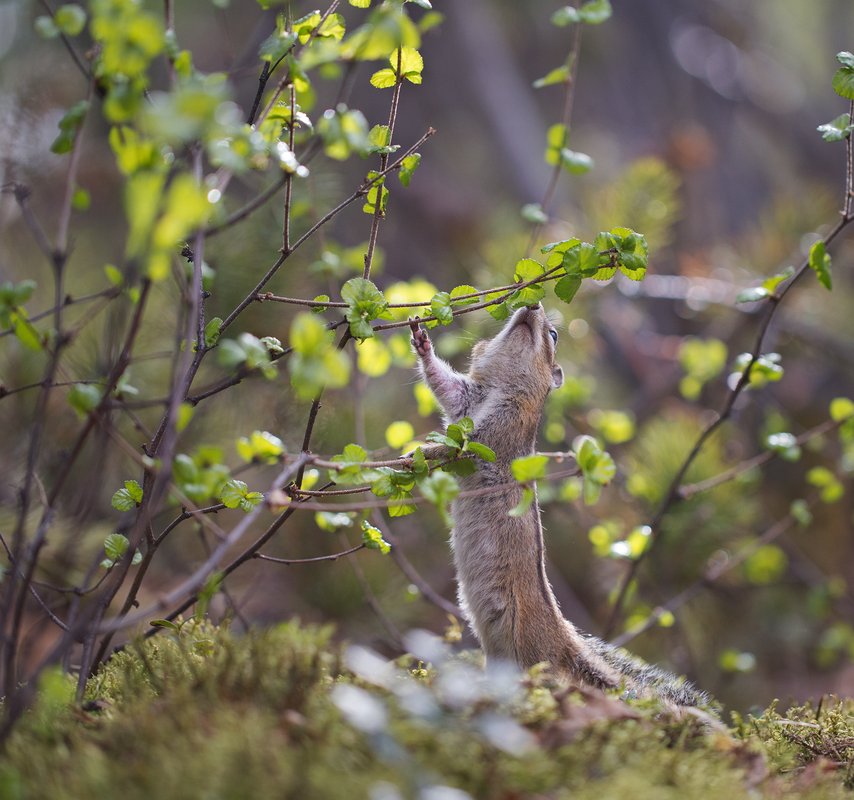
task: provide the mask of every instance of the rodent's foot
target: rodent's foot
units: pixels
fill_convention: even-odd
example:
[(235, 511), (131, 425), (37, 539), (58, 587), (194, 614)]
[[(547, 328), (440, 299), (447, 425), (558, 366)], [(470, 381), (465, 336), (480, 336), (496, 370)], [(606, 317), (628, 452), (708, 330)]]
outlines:
[(431, 343), (427, 331), (420, 327), (420, 318), (416, 317), (410, 320), (410, 328), (412, 333), (412, 337), (411, 341), (416, 352), (420, 357), (424, 357), (428, 355), (431, 349)]

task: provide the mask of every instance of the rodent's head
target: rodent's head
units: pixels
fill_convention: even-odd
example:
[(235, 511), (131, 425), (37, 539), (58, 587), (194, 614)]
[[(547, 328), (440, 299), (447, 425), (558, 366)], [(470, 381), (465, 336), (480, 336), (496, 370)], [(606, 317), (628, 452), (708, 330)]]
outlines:
[(478, 342), (472, 350), (470, 375), (478, 383), (491, 387), (508, 388), (515, 393), (526, 395), (541, 404), (549, 391), (562, 385), (564, 377), (562, 368), (555, 363), (555, 352), (558, 335), (554, 325), (548, 320), (542, 305), (538, 305), (517, 310), (499, 334), (492, 339)]

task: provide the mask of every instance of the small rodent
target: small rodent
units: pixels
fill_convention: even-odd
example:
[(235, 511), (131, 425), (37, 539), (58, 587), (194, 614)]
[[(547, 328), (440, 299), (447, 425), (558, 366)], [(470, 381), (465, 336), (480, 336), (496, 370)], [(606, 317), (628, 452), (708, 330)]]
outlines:
[[(428, 334), (416, 319), (410, 322), (421, 374), (442, 407), (448, 423), (470, 416), (474, 423), (473, 438), (496, 452), (495, 462), (478, 461), (478, 471), (460, 480), (462, 490), (507, 486), (493, 493), (455, 498), (450, 509), (454, 523), (451, 541), (458, 582), (459, 602), (488, 660), (509, 660), (523, 669), (548, 661), (559, 675), (572, 681), (605, 689), (623, 686), (628, 692), (656, 696), (678, 706), (704, 705), (708, 698), (686, 681), (647, 664), (598, 639), (581, 633), (560, 611), (545, 571), (543, 534), (537, 498), (522, 516), (507, 515), (520, 502), (522, 489), (511, 477), (511, 461), (534, 453), (540, 419), (549, 390), (563, 385), (563, 370), (554, 360), (558, 333), (539, 304), (517, 310), (498, 335), (473, 346), (469, 374), (460, 374), (434, 353)], [(442, 445), (424, 449), (427, 457), (441, 457)]]

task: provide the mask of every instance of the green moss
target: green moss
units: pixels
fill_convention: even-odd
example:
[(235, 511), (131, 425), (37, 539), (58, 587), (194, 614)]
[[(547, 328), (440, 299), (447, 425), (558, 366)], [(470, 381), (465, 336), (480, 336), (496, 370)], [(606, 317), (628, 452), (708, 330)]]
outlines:
[(15, 731), (0, 762), (0, 798), (76, 799), (303, 797), (350, 800), (369, 796), (382, 783), (395, 787), (403, 798), (415, 798), (428, 785), (454, 786), (477, 798), (661, 798), (772, 797), (849, 798), (854, 756), (854, 702), (827, 701), (820, 710), (805, 705), (781, 715), (774, 707), (760, 717), (735, 720), (734, 734), (710, 733), (695, 717), (675, 718), (649, 702), (631, 705), (593, 693), (557, 692), (535, 673), (522, 685), (484, 678), (468, 657), (440, 659), (438, 664), (412, 671), (369, 658), (349, 672), (338, 649), (330, 645), (330, 630), (290, 624), (241, 636), (193, 622), (118, 653), (90, 682), (82, 709), (68, 704), (68, 681), (56, 672), (43, 683), (39, 701)]

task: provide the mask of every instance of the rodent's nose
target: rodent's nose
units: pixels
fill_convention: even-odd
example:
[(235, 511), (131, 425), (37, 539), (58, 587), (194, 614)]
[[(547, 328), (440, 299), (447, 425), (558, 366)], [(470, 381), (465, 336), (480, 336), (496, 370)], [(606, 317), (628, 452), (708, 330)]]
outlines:
[(534, 305), (533, 305), (526, 307), (532, 310), (542, 310), (543, 306), (539, 302)]

